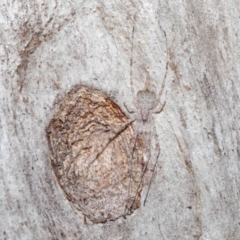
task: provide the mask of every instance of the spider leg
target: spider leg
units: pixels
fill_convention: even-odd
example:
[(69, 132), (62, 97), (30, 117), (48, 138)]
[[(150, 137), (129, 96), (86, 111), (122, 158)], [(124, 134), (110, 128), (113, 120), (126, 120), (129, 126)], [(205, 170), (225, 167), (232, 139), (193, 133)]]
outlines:
[(151, 141), (152, 143), (151, 138), (151, 132), (149, 133), (144, 135), (144, 146), (146, 147), (145, 151), (146, 157), (147, 160), (146, 160), (144, 169), (143, 174), (145, 173), (148, 167), (148, 165), (151, 159)]
[(160, 103), (154, 108), (156, 109), (153, 109), (152, 113), (154, 114), (158, 114), (162, 112), (164, 107), (165, 107), (166, 101), (163, 102), (165, 103)]
[(115, 129), (111, 129), (112, 133), (113, 133), (112, 137), (114, 138), (127, 128), (129, 125), (135, 121), (135, 118), (131, 118), (129, 119), (125, 122)]
[[(136, 130), (135, 129), (134, 133), (133, 137), (132, 137), (130, 145), (129, 162), (129, 177), (130, 181), (129, 179), (128, 195), (128, 199), (130, 199), (130, 195), (132, 182), (132, 171), (133, 167), (132, 169), (133, 161), (133, 155), (136, 143), (136, 141), (138, 134)], [(126, 210), (130, 210), (131, 212), (131, 209), (135, 202), (136, 198), (135, 196), (133, 202), (131, 202), (130, 208), (127, 204), (126, 206)]]
[(131, 113), (136, 113), (136, 110), (132, 108), (132, 107), (128, 105), (124, 102), (124, 105), (128, 112)]
[[(130, 60), (130, 86), (133, 98), (133, 102), (135, 107), (137, 106), (137, 102), (135, 98), (136, 94), (135, 94), (133, 81), (132, 77), (133, 73), (132, 75), (133, 58), (134, 41), (134, 32), (135, 30), (133, 26), (132, 33), (131, 45)], [(133, 110), (129, 108), (128, 108), (124, 102), (124, 104), (125, 106), (129, 113), (130, 112), (135, 112), (130, 110)]]
[[(73, 156), (71, 161), (74, 165), (75, 163), (75, 162), (79, 156), (80, 155), (82, 155), (82, 150), (89, 148), (90, 142), (91, 140), (100, 135), (106, 134), (111, 130), (106, 127), (108, 127), (108, 123), (103, 120), (95, 119), (91, 119), (93, 120), (88, 121), (84, 124), (82, 128), (88, 128), (86, 129), (91, 131), (89, 135), (86, 139), (86, 144), (83, 145), (80, 149), (78, 154), (74, 157)], [(92, 163), (96, 160), (98, 155), (99, 155), (99, 152), (102, 153), (106, 147), (109, 143), (109, 138), (105, 139), (106, 138), (102, 138), (107, 141), (102, 142), (96, 146), (96, 147), (88, 157), (88, 163), (86, 162), (87, 167), (86, 168), (87, 171), (88, 169)], [(69, 148), (73, 148), (72, 147), (74, 144), (83, 140), (81, 135), (81, 137), (80, 137), (69, 143)], [(100, 126), (93, 131), (90, 130), (90, 129), (91, 125), (94, 124), (94, 123), (99, 125)], [(123, 124), (124, 126), (122, 127), (127, 127), (127, 126), (129, 123), (129, 121), (128, 121)], [(99, 151), (99, 147), (101, 150)]]
[(157, 134), (156, 132), (156, 128), (154, 125), (154, 134), (155, 144), (156, 146), (154, 156), (155, 162), (153, 168), (152, 173), (148, 187), (146, 195), (144, 201), (143, 205), (145, 206), (150, 189), (151, 185), (151, 184), (153, 180), (154, 174), (156, 168), (156, 164), (157, 165), (160, 153), (160, 147)]
[[(146, 172), (147, 168), (151, 158), (151, 134), (141, 134), (142, 137), (144, 141), (144, 146), (146, 147), (145, 151), (147, 156), (146, 157), (147, 160), (144, 165), (144, 169), (142, 171), (141, 177), (141, 181), (140, 181), (138, 186), (136, 192), (134, 199), (132, 202), (131, 206), (127, 209), (133, 209), (131, 208), (135, 205), (134, 204), (138, 198), (138, 194), (139, 190), (142, 185), (144, 180), (144, 176)], [(140, 127), (139, 125), (138, 127)]]
[(162, 85), (157, 97), (157, 100), (160, 101), (161, 96), (165, 87), (166, 78), (168, 70), (168, 63), (169, 65), (168, 61), (166, 64), (165, 75), (164, 76)]
[(101, 148), (102, 149), (98, 150), (92, 154), (91, 158), (88, 163), (87, 169), (89, 168), (91, 164), (93, 164), (104, 151), (111, 142), (133, 122), (136, 120), (133, 118), (132, 118), (125, 122), (115, 129), (108, 130), (110, 131), (108, 139), (103, 143), (101, 144)]
[(132, 33), (132, 44), (131, 49), (130, 64), (130, 81), (131, 89), (133, 96), (135, 96), (134, 87), (133, 87), (132, 72), (132, 68), (133, 62), (132, 58), (134, 45), (134, 28), (133, 26)]
[(167, 75), (168, 71), (168, 64), (169, 66), (168, 55), (169, 55), (168, 52), (167, 39), (166, 32), (162, 29), (163, 32), (165, 37), (166, 43), (166, 48), (167, 56), (166, 63), (165, 72), (162, 85), (160, 90), (157, 96), (157, 101), (160, 102), (160, 99), (164, 89)]

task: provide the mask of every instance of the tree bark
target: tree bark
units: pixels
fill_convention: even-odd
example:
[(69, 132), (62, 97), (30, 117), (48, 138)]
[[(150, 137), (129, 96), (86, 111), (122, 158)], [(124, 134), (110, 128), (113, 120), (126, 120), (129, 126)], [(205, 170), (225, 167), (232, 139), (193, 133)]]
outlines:
[[(234, 0), (184, 1), (75, 1), (41, 0), (25, 1), (21, 0), (13, 1), (2, 0), (0, 4), (1, 40), (0, 49), (1, 64), (0, 107), (0, 142), (1, 146), (0, 185), (0, 239), (145, 239), (165, 239), (235, 240), (240, 239), (240, 163), (239, 105), (240, 95), (240, 45), (239, 2)], [(85, 222), (81, 212), (70, 204), (57, 182), (50, 164), (50, 155), (46, 135), (46, 128), (58, 108), (59, 102), (76, 85), (83, 85), (102, 92), (120, 106), (123, 111), (128, 115), (124, 102), (133, 107), (137, 92), (144, 89), (147, 75), (149, 74), (151, 90), (158, 93), (163, 85), (165, 72), (167, 72), (161, 102), (167, 101), (162, 113), (154, 115), (155, 131), (147, 133), (149, 137), (159, 139), (161, 151), (145, 207), (142, 202), (147, 191), (147, 185), (143, 189), (141, 207), (131, 215), (101, 224), (94, 224), (89, 221)], [(157, 147), (153, 145), (150, 150), (153, 154)]]

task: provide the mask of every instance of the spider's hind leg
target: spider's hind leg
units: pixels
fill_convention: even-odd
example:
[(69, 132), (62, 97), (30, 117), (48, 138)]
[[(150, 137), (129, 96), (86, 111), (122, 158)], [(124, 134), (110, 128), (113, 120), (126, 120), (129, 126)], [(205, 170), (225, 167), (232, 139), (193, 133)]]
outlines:
[(154, 156), (153, 161), (154, 159), (154, 164), (153, 166), (149, 166), (148, 170), (150, 170), (152, 172), (149, 183), (147, 191), (143, 204), (145, 206), (147, 199), (150, 189), (155, 173), (157, 164), (159, 159), (160, 151), (160, 145), (159, 143), (157, 134), (155, 124), (154, 126), (154, 133), (155, 145)]

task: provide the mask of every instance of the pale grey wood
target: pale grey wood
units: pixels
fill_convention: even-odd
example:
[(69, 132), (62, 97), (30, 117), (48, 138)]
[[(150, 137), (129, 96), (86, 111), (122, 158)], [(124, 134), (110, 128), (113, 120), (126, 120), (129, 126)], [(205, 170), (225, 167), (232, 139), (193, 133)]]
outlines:
[[(0, 160), (0, 239), (165, 239), (238, 240), (240, 235), (240, 199), (239, 138), (240, 58), (239, 18), (240, 14), (239, 1), (210, 0), (206, 1), (77, 1), (44, 1), (2, 0), (0, 4), (1, 41), (0, 48), (1, 65), (0, 106)], [(147, 67), (153, 84), (160, 91), (165, 71), (166, 60), (170, 62), (163, 97), (167, 101), (162, 114), (155, 116), (156, 129), (161, 149), (156, 176), (153, 181), (146, 204), (127, 218), (104, 224), (93, 225), (84, 223), (81, 213), (69, 204), (54, 178), (49, 161), (49, 152), (44, 130), (56, 110), (58, 101), (76, 84), (83, 84), (101, 90), (107, 94), (127, 112), (123, 105), (124, 100), (131, 106), (135, 98), (131, 95), (130, 79), (131, 33), (135, 25), (135, 33), (133, 49), (133, 82), (135, 93), (144, 88)], [(165, 40), (163, 30), (167, 33), (167, 44)]]

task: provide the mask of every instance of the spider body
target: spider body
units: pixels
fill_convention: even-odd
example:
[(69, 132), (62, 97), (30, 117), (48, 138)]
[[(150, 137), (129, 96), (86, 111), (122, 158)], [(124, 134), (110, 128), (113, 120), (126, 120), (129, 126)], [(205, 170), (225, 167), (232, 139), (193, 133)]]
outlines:
[(139, 111), (141, 116), (141, 121), (142, 119), (143, 123), (147, 122), (150, 114), (151, 116), (151, 111), (156, 105), (156, 95), (155, 93), (150, 91), (151, 90), (145, 89), (147, 90), (142, 90), (137, 93), (137, 109), (141, 110)]
[(150, 79), (148, 75), (145, 85), (145, 88), (137, 92), (136, 97), (134, 103), (134, 108), (130, 108), (124, 103), (125, 106), (128, 112), (132, 115), (130, 119), (133, 123), (134, 134), (133, 135), (130, 148), (131, 152), (129, 157), (130, 161), (130, 167), (133, 157), (133, 153), (136, 146), (136, 141), (139, 135), (143, 142), (144, 150), (143, 154), (144, 158), (144, 166), (143, 170), (142, 181), (148, 183), (149, 185), (146, 196), (144, 200), (144, 205), (145, 205), (148, 194), (150, 187), (155, 171), (158, 160), (160, 153), (160, 147), (159, 143), (156, 129), (153, 115), (161, 112), (165, 106), (165, 102), (162, 104), (159, 99), (163, 90), (164, 86), (164, 82), (160, 91), (159, 98), (157, 97), (155, 92), (149, 90), (150, 86)]

